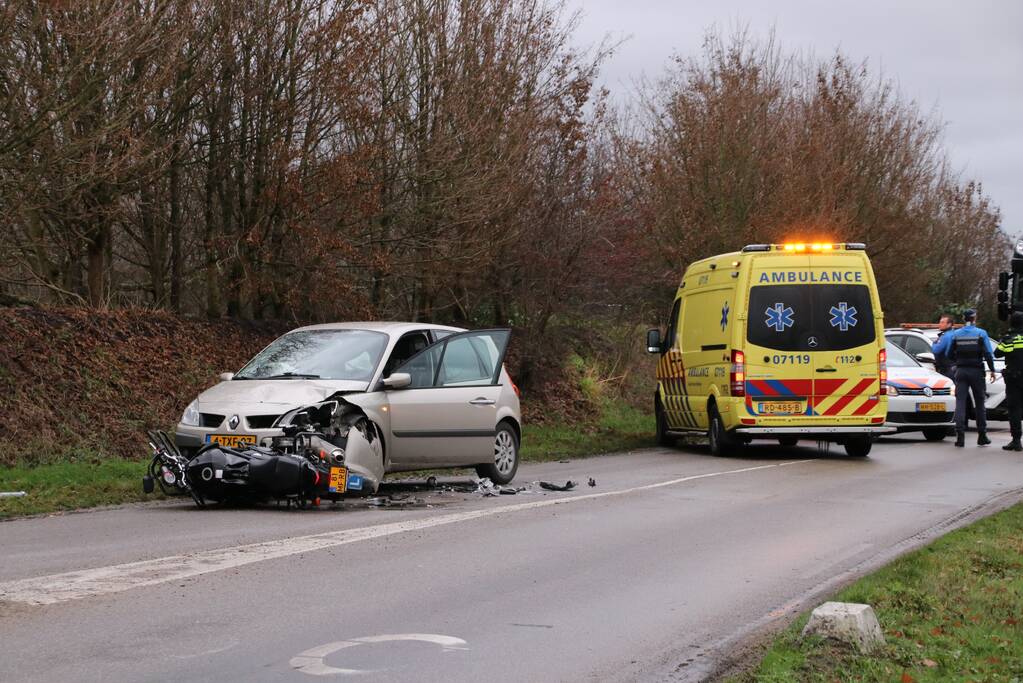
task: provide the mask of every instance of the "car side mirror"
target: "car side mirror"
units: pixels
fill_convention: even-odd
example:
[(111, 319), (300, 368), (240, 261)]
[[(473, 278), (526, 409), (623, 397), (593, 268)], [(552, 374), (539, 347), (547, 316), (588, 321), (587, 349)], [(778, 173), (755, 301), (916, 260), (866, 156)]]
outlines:
[(935, 357), (933, 353), (927, 352), (922, 352), (915, 355), (917, 361), (924, 363), (928, 363), (933, 364), (935, 361)]
[(234, 375), (234, 373), (228, 372), (224, 372), (219, 375), (220, 380), (225, 381), (229, 381), (233, 379)]
[(660, 330), (656, 328), (647, 330), (647, 353), (661, 353), (661, 343)]
[(388, 389), (401, 389), (410, 386), (412, 382), (411, 374), (406, 373), (395, 373), (382, 380), (383, 385)]

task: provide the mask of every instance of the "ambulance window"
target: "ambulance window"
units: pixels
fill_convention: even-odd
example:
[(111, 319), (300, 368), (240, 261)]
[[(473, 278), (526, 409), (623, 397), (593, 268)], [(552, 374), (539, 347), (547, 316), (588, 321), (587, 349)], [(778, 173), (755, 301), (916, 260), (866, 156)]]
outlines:
[(675, 344), (677, 337), (677, 332), (681, 303), (681, 299), (676, 299), (669, 320), (663, 347), (666, 350), (672, 348)]
[(839, 351), (868, 344), (875, 339), (875, 325), (869, 289), (862, 285), (807, 285), (792, 285), (754, 286), (750, 291), (748, 325), (748, 340), (753, 344), (780, 351)]

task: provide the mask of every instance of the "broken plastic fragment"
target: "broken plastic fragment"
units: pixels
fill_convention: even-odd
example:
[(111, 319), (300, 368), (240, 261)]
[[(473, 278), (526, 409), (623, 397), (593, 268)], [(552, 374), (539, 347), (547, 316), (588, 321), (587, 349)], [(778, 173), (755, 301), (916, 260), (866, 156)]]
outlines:
[(594, 478), (590, 477), (588, 481), (588, 485), (591, 487), (595, 487), (596, 486), (596, 482)]
[(500, 495), (500, 491), (498, 487), (495, 486), (489, 478), (482, 478), (477, 481), (477, 487), (475, 492), (484, 496), (495, 496)]
[(577, 483), (569, 480), (562, 486), (543, 481), (539, 482), (540, 487), (546, 490), (555, 491), (569, 491), (575, 488)]

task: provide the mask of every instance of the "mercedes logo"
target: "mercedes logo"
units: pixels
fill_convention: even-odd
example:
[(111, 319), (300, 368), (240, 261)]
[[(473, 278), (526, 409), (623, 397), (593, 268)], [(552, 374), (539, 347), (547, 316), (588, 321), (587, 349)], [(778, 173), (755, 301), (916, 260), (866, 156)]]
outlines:
[(813, 336), (810, 336), (807, 341), (808, 346), (811, 348), (815, 348), (817, 347), (819, 343), (817, 337)]
[(923, 390), (923, 394), (928, 397), (932, 397), (933, 393), (932, 389), (929, 387), (925, 387)]
[(236, 429), (240, 421), (239, 416), (237, 415), (232, 415), (230, 418), (228, 423), (231, 430)]

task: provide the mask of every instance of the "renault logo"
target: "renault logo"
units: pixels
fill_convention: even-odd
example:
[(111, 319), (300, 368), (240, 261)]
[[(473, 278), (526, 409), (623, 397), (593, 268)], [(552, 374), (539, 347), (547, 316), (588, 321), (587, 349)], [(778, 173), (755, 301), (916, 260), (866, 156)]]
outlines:
[(925, 387), (923, 390), (923, 394), (928, 397), (932, 397), (933, 393), (932, 389), (929, 387)]
[(232, 415), (228, 422), (230, 429), (235, 430), (239, 424), (240, 420), (238, 415)]
[(813, 336), (812, 336), (808, 338), (807, 343), (810, 348), (815, 348), (817, 347), (819, 343), (817, 337)]

